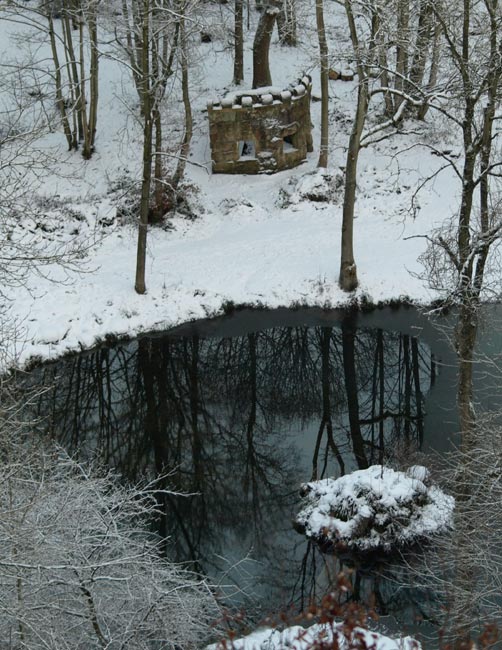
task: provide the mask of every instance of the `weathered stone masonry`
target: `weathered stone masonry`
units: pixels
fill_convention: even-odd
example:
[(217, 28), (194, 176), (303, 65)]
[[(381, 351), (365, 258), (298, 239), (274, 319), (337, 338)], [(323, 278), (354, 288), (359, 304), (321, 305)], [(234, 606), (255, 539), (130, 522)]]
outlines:
[(272, 88), (262, 88), (230, 95), (220, 101), (208, 103), (208, 110), (213, 173), (230, 173), (253, 174), (264, 172), (270, 173), (294, 167), (301, 163), (313, 149), (312, 142), (310, 109), (311, 87), (311, 77), (306, 75), (295, 84), (282, 91)]

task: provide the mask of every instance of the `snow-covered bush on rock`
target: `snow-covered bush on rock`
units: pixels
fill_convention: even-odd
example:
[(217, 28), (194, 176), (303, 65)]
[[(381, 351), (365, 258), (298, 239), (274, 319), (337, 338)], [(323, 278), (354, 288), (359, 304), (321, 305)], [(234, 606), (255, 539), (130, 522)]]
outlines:
[(350, 648), (378, 650), (420, 650), (421, 646), (417, 641), (410, 637), (404, 637), (395, 639), (358, 627), (350, 629), (343, 623), (333, 624), (316, 624), (306, 628), (299, 625), (286, 628), (282, 631), (267, 628), (258, 630), (242, 638), (209, 646), (206, 650), (223, 650), (228, 647), (234, 650), (307, 650), (325, 648), (336, 648), (340, 650), (349, 650)]
[(405, 473), (378, 464), (366, 469), (357, 471), (336, 479), (325, 479), (308, 483), (302, 486), (301, 493), (306, 503), (295, 519), (294, 525), (297, 530), (318, 543), (324, 551), (343, 550), (364, 551), (379, 550), (388, 551), (446, 531), (451, 528), (454, 505), (454, 498), (447, 495), (438, 487), (430, 484), (428, 470), (420, 466), (413, 466)]
[(330, 173), (325, 169), (318, 169), (313, 172), (306, 174), (298, 179), (292, 198), (292, 202), (295, 203), (306, 200), (320, 203), (333, 201), (337, 192), (343, 184), (343, 176), (340, 172), (334, 174)]
[(154, 650), (194, 648), (205, 641), (211, 623), (219, 616), (214, 599), (207, 585), (182, 568), (169, 562), (159, 554), (158, 539), (147, 529), (156, 513), (156, 503), (151, 492), (124, 487), (110, 474), (98, 475), (70, 459), (63, 452), (41, 449), (36, 443), (17, 445), (10, 440), (2, 440), (0, 446), (2, 459), (0, 492), (0, 647), (33, 650), (103, 649)]

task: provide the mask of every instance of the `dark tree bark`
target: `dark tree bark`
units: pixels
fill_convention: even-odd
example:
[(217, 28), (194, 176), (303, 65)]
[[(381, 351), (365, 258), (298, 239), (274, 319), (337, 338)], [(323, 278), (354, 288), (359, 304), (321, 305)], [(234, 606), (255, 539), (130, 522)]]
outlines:
[(239, 85), (244, 79), (244, 53), (243, 12), (243, 0), (235, 0), (234, 31), (234, 64), (233, 83)]
[(347, 400), (350, 431), (355, 458), (359, 469), (366, 469), (369, 465), (366, 457), (363, 438), (360, 425), (358, 392), (355, 357), (355, 329), (351, 323), (346, 320), (342, 324), (342, 348), (343, 356), (344, 376)]
[(316, 21), (319, 45), (320, 59), (321, 102), (321, 126), (320, 149), (318, 167), (326, 168), (328, 163), (329, 125), (328, 117), (329, 87), (328, 79), (329, 69), (328, 49), (325, 30), (323, 0), (316, 0)]
[(346, 166), (341, 239), (341, 256), (339, 280), (339, 285), (342, 290), (349, 292), (354, 290), (358, 287), (357, 268), (355, 262), (353, 248), (353, 228), (357, 181), (357, 169), (362, 135), (369, 107), (369, 90), (368, 79), (364, 63), (361, 58), (359, 40), (355, 20), (352, 9), (352, 4), (349, 0), (345, 0), (345, 6), (353, 48), (356, 55), (357, 69), (359, 84), (356, 114), (353, 124), (348, 146)]
[(311, 480), (318, 480), (318, 462), (322, 439), (325, 428), (327, 432), (327, 443), (336, 458), (340, 468), (340, 474), (342, 477), (345, 473), (345, 466), (343, 458), (335, 441), (333, 433), (332, 410), (330, 394), (331, 365), (330, 360), (330, 349), (332, 337), (332, 327), (322, 327), (321, 334), (321, 358), (322, 362), (321, 373), (322, 395), (322, 415), (316, 442), (312, 463), (312, 473)]
[(357, 171), (361, 137), (366, 119), (369, 100), (368, 83), (366, 78), (360, 80), (356, 113), (349, 141), (346, 164), (341, 241), (341, 258), (339, 280), (339, 285), (342, 290), (349, 292), (354, 290), (358, 287), (357, 268), (355, 262), (353, 248), (353, 232), (357, 182)]
[(143, 176), (142, 180), (138, 234), (136, 268), (135, 289), (137, 293), (142, 294), (146, 292), (145, 276), (147, 235), (150, 201), (150, 194), (152, 175), (153, 116), (152, 103), (150, 69), (149, 43), (150, 37), (148, 0), (145, 0), (142, 30), (142, 36), (141, 77), (142, 81), (141, 86), (142, 104), (144, 109), (143, 126)]
[[(185, 125), (184, 134), (177, 166), (172, 181), (172, 194), (176, 194), (184, 175), (189, 154), (193, 131), (193, 116), (192, 112), (189, 88), (189, 82), (188, 47), (184, 13), (179, 18), (180, 36), (181, 78), (182, 84), (182, 94), (184, 110), (184, 119)], [(173, 195), (172, 202), (177, 198)]]
[(265, 87), (272, 85), (272, 81), (269, 63), (269, 52), (271, 39), (275, 23), (279, 9), (273, 4), (269, 4), (263, 12), (260, 18), (257, 28), (253, 45), (253, 88)]

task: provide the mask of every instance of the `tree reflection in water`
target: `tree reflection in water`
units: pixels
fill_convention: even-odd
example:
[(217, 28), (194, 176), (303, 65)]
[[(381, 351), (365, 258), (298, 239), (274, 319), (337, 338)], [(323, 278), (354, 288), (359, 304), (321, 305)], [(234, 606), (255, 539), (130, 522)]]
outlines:
[[(378, 330), (355, 329), (349, 316), (338, 326), (308, 327), (279, 327), (230, 338), (170, 335), (149, 337), (75, 356), (32, 372), (33, 381), (52, 388), (41, 395), (38, 407), (49, 431), (68, 449), (87, 457), (95, 455), (133, 482), (145, 476), (165, 476), (162, 486), (191, 496), (159, 495), (165, 515), (158, 524), (161, 535), (167, 539), (167, 552), (178, 560), (191, 561), (196, 569), (222, 581), (239, 585), (263, 610), (290, 602), (300, 608), (328, 584), (330, 558), (321, 558), (316, 550), (291, 531), (291, 517), (297, 508), (300, 483), (313, 478), (338, 475), (376, 463), (383, 463), (419, 448), (423, 439), (424, 396), (437, 374), (428, 346), (406, 335)], [(354, 573), (354, 595), (363, 590), (364, 572)], [(228, 568), (249, 554), (256, 560)], [(389, 608), (380, 596), (381, 608)]]

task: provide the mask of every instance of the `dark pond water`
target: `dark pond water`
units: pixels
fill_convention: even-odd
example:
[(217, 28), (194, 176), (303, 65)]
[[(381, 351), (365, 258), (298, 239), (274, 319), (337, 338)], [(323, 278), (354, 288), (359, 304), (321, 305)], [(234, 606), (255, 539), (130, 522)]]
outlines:
[[(39, 398), (38, 413), (44, 417), (45, 426), (68, 450), (86, 457), (96, 455), (131, 480), (167, 474), (163, 485), (190, 496), (164, 496), (162, 503), (165, 514), (158, 527), (167, 540), (167, 554), (210, 576), (227, 602), (245, 607), (250, 619), (287, 607), (297, 612), (327, 588), (341, 566), (334, 558), (325, 558), (291, 528), (291, 519), (299, 507), (299, 485), (314, 477), (334, 476), (381, 462), (406, 466), (435, 452), (442, 453), (455, 442), (455, 356), (444, 334), (414, 309), (382, 309), (366, 314), (316, 310), (260, 312), (240, 312), (220, 319), (184, 325), (163, 335), (155, 335), (74, 356), (33, 371), (32, 380), (51, 388)], [(402, 567), (394, 563), (380, 578), (375, 567), (361, 567), (352, 574), (355, 598), (374, 594), (380, 613), (397, 617), (401, 627), (429, 614), (431, 594), (403, 586)]]

